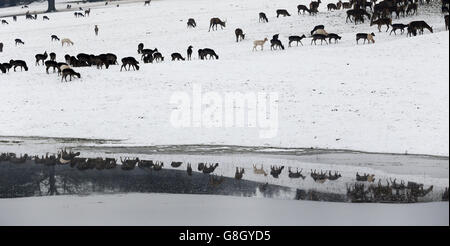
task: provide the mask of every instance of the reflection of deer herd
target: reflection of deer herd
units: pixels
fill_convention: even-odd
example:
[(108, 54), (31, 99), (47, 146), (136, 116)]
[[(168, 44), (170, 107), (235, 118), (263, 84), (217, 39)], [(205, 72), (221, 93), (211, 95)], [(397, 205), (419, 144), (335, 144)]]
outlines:
[[(18, 156), (12, 153), (4, 153), (0, 155), (0, 162), (8, 162), (19, 165), (23, 165), (28, 161), (47, 166), (64, 165), (74, 168), (80, 171), (91, 170), (106, 170), (119, 168), (124, 171), (130, 171), (137, 167), (141, 169), (156, 171), (161, 171), (164, 167), (164, 163), (159, 161), (147, 160), (142, 160), (138, 158), (120, 158), (119, 161), (114, 158), (80, 158), (80, 152), (75, 153), (71, 151), (62, 150), (56, 155), (34, 156), (24, 155)], [(426, 196), (433, 190), (433, 185), (426, 189), (423, 184), (412, 182), (405, 183), (402, 179), (399, 184), (396, 179), (386, 180), (386, 184), (380, 178), (375, 186), (375, 174), (362, 174), (356, 173), (356, 178), (352, 184), (347, 186), (347, 194), (352, 201), (357, 202), (417, 202), (418, 198)], [(197, 163), (197, 172), (209, 175), (209, 185), (215, 187), (223, 184), (225, 180), (224, 176), (215, 174), (215, 172), (219, 166), (219, 163)], [(320, 185), (328, 181), (332, 182), (340, 179), (343, 176), (337, 171), (311, 170), (309, 175), (314, 182)], [(254, 175), (268, 177), (270, 173), (271, 178), (278, 179), (282, 174), (286, 166), (270, 166), (270, 171), (265, 169), (263, 165), (259, 166), (253, 165), (252, 170)], [(292, 180), (298, 179), (305, 180), (308, 176), (303, 174), (303, 169), (294, 170), (289, 166), (287, 176)], [(245, 173), (245, 168), (241, 167), (236, 167), (234, 179), (239, 180), (243, 180)], [(186, 163), (186, 170), (188, 177), (193, 175), (192, 163)], [(170, 166), (175, 169), (182, 167), (184, 163), (173, 161)], [(442, 195), (442, 200), (448, 200), (448, 187)]]

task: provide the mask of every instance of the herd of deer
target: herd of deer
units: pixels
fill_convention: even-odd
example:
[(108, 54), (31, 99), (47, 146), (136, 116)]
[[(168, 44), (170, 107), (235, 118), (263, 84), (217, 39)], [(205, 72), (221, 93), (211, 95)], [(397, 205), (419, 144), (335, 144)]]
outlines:
[[(347, 12), (346, 22), (363, 23), (365, 17), (370, 19), (370, 26), (377, 25), (380, 33), (382, 26), (387, 26), (386, 32), (392, 27), (390, 34), (394, 33), (396, 35), (398, 30), (402, 35), (407, 29), (407, 36), (415, 36), (423, 33), (425, 28), (433, 33), (433, 28), (424, 21), (413, 21), (408, 24), (396, 23), (392, 23), (393, 14), (395, 13), (397, 19), (401, 16), (417, 14), (418, 0), (384, 0), (378, 3), (374, 0), (369, 1), (363, 0), (351, 0), (347, 3), (340, 0), (335, 4), (331, 3), (326, 6), (329, 11), (343, 9), (348, 9)], [(56, 62), (54, 53), (50, 60), (46, 61), (47, 58), (46, 53), (36, 55), (36, 66), (41, 62), (46, 65), (46, 73), (50, 68), (62, 75), (61, 81), (66, 80), (68, 76), (71, 82), (73, 77), (81, 78), (80, 74), (74, 71), (72, 67), (79, 67), (96, 65), (99, 69), (105, 66), (107, 70), (110, 65), (117, 65), (117, 57), (112, 61), (106, 58), (114, 54), (91, 55), (83, 61), (72, 56), (64, 62)], [(317, 25), (311, 32), (311, 44), (318, 42), (329, 44), (333, 39), (336, 44), (342, 37), (335, 33), (329, 33), (325, 31), (324, 25)], [(141, 56), (141, 60), (145, 63), (161, 62), (164, 61), (164, 56), (156, 49), (144, 49), (144, 44), (140, 43), (138, 46), (138, 52)], [(0, 64), (0, 72), (7, 73), (12, 67), (16, 72), (16, 68), (20, 66), (21, 70), (29, 71), (25, 61), (19, 60), (12, 60), (8, 63)], [(319, 0), (310, 2), (309, 7), (302, 5), (297, 5), (297, 13), (299, 14), (307, 12), (313, 15), (317, 14), (319, 6), (322, 2)], [(139, 70), (139, 62), (133, 57), (126, 57), (120, 60), (123, 62), (120, 70)], [(215, 50), (208, 48), (198, 49), (198, 58), (202, 60), (207, 59), (220, 59)], [(208, 32), (218, 30), (219, 25), (224, 30), (227, 21), (222, 21), (219, 17), (210, 18), (209, 28)], [(356, 43), (358, 44), (361, 39), (366, 43), (375, 43), (375, 34), (373, 33), (356, 33)], [(270, 46), (271, 50), (275, 50), (279, 49), (284, 50), (284, 46), (279, 38), (279, 34), (275, 34), (270, 41)], [(288, 46), (290, 47), (294, 43), (303, 45), (302, 40), (308, 37), (304, 36), (293, 35), (288, 37), (289, 41)], [(270, 40), (267, 38), (253, 41), (253, 50), (263, 50), (265, 43)], [(235, 33), (236, 43), (245, 39), (246, 35), (241, 28), (236, 28)], [(52, 35), (52, 41), (60, 41), (62, 45), (74, 45), (74, 42), (67, 38), (60, 40), (56, 35)], [(79, 12), (74, 12), (74, 17), (89, 17), (91, 9), (84, 10), (80, 8), (85, 13)], [(276, 17), (285, 16), (291, 16), (289, 12), (285, 9), (278, 9), (276, 12)], [(179, 60), (186, 60), (180, 53), (176, 52), (171, 54), (172, 61)], [(197, 24), (194, 18), (189, 18), (187, 22), (187, 28), (196, 28)], [(267, 23), (269, 21), (265, 13), (259, 12), (259, 22)], [(442, 0), (442, 12), (448, 11), (449, 0)], [(187, 60), (191, 60), (194, 47), (190, 45), (187, 50)], [(25, 18), (30, 19), (36, 19), (37, 15), (32, 16), (28, 11)], [(15, 39), (16, 46), (26, 44), (20, 39)], [(448, 15), (445, 15), (445, 22), (446, 29), (448, 30)], [(0, 52), (3, 52), (3, 43), (0, 42)], [(150, 5), (150, 1), (145, 1), (144, 5)], [(2, 24), (10, 24), (3, 19)], [(368, 7), (373, 13), (366, 12)], [(12, 20), (17, 21), (17, 17), (15, 15)], [(44, 20), (50, 18), (43, 16)], [(95, 33), (98, 34), (98, 28)]]

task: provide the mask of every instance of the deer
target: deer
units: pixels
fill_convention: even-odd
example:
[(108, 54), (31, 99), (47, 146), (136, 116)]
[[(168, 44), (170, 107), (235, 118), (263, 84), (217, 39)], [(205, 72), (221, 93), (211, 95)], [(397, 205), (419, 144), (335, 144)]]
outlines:
[(187, 166), (187, 172), (188, 176), (192, 176), (193, 171), (191, 163), (188, 163)]
[(373, 18), (372, 18), (370, 26), (377, 25), (378, 25), (378, 29), (380, 33), (381, 31), (381, 27), (384, 25), (388, 26), (387, 27), (386, 32), (387, 32), (392, 24), (392, 19), (390, 18), (383, 18), (373, 21)]
[(53, 72), (57, 72), (55, 71), (58, 70), (58, 64), (57, 62), (52, 60), (47, 60), (49, 61), (45, 61), (46, 71), (47, 74), (49, 74), (49, 69), (52, 68), (53, 68)]
[(203, 171), (204, 167), (205, 169), (205, 164), (203, 163), (198, 163), (197, 168), (198, 171)]
[(327, 36), (328, 40), (329, 38), (329, 43), (331, 43), (331, 40), (334, 39), (335, 41), (335, 43), (337, 43), (339, 39), (340, 41), (342, 37), (334, 33), (329, 33)]
[(236, 167), (235, 178), (235, 179), (240, 180), (242, 179), (245, 172), (244, 168), (242, 168)]
[(332, 176), (331, 171), (329, 171), (327, 178), (329, 180), (333, 181), (337, 180), (342, 177), (341, 174), (336, 171), (335, 171), (333, 175)]
[(310, 4), (310, 8), (311, 10), (316, 9), (316, 11), (322, 2), (320, 1), (322, 0), (317, 0), (319, 1), (312, 1)]
[(153, 170), (156, 171), (161, 171), (163, 169), (164, 163), (162, 162), (156, 162), (153, 167)]
[(328, 11), (337, 10), (338, 9), (336, 4), (333, 3), (329, 3), (327, 6)]
[(133, 69), (138, 71), (139, 69), (139, 62), (133, 57), (126, 57), (121, 60), (122, 61), (122, 65), (120, 70), (121, 72), (124, 67), (127, 72), (126, 64), (127, 66), (128, 64), (128, 72), (133, 66)]
[(310, 175), (312, 177), (315, 182), (320, 183), (324, 183), (328, 178), (327, 174), (321, 171), (320, 170), (320, 174), (316, 172), (316, 171), (315, 169), (313, 173), (312, 169)]
[(205, 166), (202, 171), (203, 171), (204, 174), (210, 174), (214, 172), (215, 170), (219, 165), (217, 162), (216, 164), (207, 166), (205, 164)]
[(356, 36), (357, 45), (359, 41), (361, 39), (365, 40), (364, 41), (364, 45), (367, 40), (369, 44), (371, 42), (374, 43), (375, 43), (375, 41), (373, 37), (376, 35), (372, 32), (371, 34), (363, 33), (357, 33)]
[(317, 25), (317, 27), (316, 25), (310, 33), (312, 35), (318, 30), (322, 29), (323, 31), (325, 29), (324, 25)]
[(291, 47), (291, 43), (294, 42), (298, 43), (297, 44), (298, 47), (299, 42), (303, 47), (303, 42), (302, 44), (301, 40), (307, 37), (304, 35), (301, 36), (289, 36), (289, 42), (288, 47)]
[(271, 167), (271, 172), (269, 173), (273, 176), (271, 177), (278, 179), (280, 174), (281, 174), (283, 169), (284, 169), (284, 166), (279, 167), (275, 166), (271, 166), (270, 169)]
[(25, 43), (20, 39), (15, 39), (15, 44), (16, 46), (20, 44), (20, 45), (24, 45)]
[(214, 27), (216, 28), (215, 30), (217, 30), (218, 27), (216, 26), (220, 25), (222, 30), (225, 26), (226, 28), (226, 19), (225, 21), (221, 21), (219, 18), (215, 17), (213, 18), (211, 18), (210, 22), (209, 31), (207, 32), (210, 32), (212, 27), (213, 32), (214, 31)]
[(193, 18), (189, 18), (187, 22), (187, 27), (190, 28), (195, 28), (197, 26), (196, 22)]
[(420, 31), (418, 32), (421, 34), (422, 34), (425, 32), (422, 30), (426, 29), (433, 33), (433, 28), (430, 26), (424, 21), (413, 21), (409, 23), (409, 25), (410, 27)]
[(149, 56), (153, 57), (153, 54), (159, 51), (158, 50), (156, 47), (155, 49), (151, 50), (153, 49), (143, 49), (140, 51), (142, 55), (141, 58), (141, 60), (143, 60), (145, 56)]
[(45, 61), (48, 57), (48, 55), (46, 51), (45, 52), (44, 54), (39, 54), (35, 55), (36, 61), (36, 65), (37, 67), (40, 63), (41, 60), (42, 62), (43, 66)]
[(180, 167), (183, 163), (184, 162), (172, 162), (171, 165), (171, 167), (176, 168)]
[(259, 15), (259, 22), (261, 22), (265, 23), (269, 22), (267, 17), (265, 13), (264, 12), (260, 12)]
[(209, 48), (203, 48), (205, 49), (200, 49), (199, 51), (200, 59), (206, 59), (209, 54), (209, 58), (211, 59), (216, 58), (214, 59), (219, 59), (219, 57), (215, 52), (215, 51)]
[(14, 71), (15, 72), (16, 72), (16, 68), (19, 67), (21, 68), (21, 72), (22, 70), (22, 69), (26, 71), (28, 71), (28, 68), (26, 62), (21, 60), (10, 60), (10, 64)]
[(185, 60), (180, 53), (172, 53), (171, 55), (172, 61), (179, 60), (183, 60), (183, 61)]
[(61, 43), (63, 47), (65, 43), (66, 44), (68, 45), (66, 46), (70, 46), (75, 44), (70, 40), (71, 39), (65, 38), (61, 40)]
[(278, 19), (280, 15), (284, 17), (289, 16), (291, 16), (286, 9), (279, 9), (276, 11), (277, 17)]
[(307, 6), (303, 5), (298, 5), (297, 7), (298, 13), (299, 16), (301, 11), (303, 12), (304, 15), (306, 11), (307, 12), (310, 14), (311, 14), (311, 12), (308, 8)]
[(51, 41), (60, 41), (59, 37), (55, 35), (51, 35)]
[(138, 46), (138, 51), (137, 49), (138, 54), (141, 54), (143, 49), (144, 49), (144, 44), (143, 43), (139, 43)]
[(418, 9), (418, 5), (416, 3), (412, 3), (410, 4), (409, 4), (407, 8), (406, 13), (408, 16), (412, 11), (412, 14), (410, 15), (418, 14), (417, 9)]
[(392, 24), (392, 28), (390, 34), (391, 35), (393, 31), (396, 36), (396, 31), (399, 30), (401, 31), (401, 36), (404, 32), (404, 29), (408, 27), (408, 25), (403, 24), (400, 23), (396, 24)]
[(327, 37), (327, 35), (323, 34), (316, 34), (318, 33), (312, 35), (311, 45), (312, 45), (313, 41), (316, 46), (316, 41), (319, 40), (321, 40), (321, 44), (322, 46), (324, 40), (325, 42), (328, 46), (328, 43), (326, 39)]
[(297, 171), (295, 173), (291, 171), (291, 170), (290, 166), (288, 169), (289, 175), (288, 173), (289, 178), (294, 179), (302, 178), (303, 180), (307, 177), (303, 175), (302, 174), (303, 169), (302, 168), (299, 172), (297, 168)]
[(245, 34), (244, 34), (242, 29), (238, 28), (235, 30), (236, 42), (239, 42), (240, 39), (241, 41), (245, 39)]
[(138, 158), (132, 159), (126, 158), (123, 160), (121, 156), (120, 160), (122, 164), (121, 169), (126, 171), (133, 170), (137, 164), (141, 160)]
[(61, 83), (64, 79), (66, 83), (67, 82), (67, 78), (68, 76), (70, 77), (70, 81), (72, 81), (72, 77), (76, 77), (81, 78), (81, 77), (80, 73), (75, 72), (73, 69), (70, 68), (62, 70), (62, 74)]
[(139, 168), (144, 169), (149, 168), (153, 168), (155, 164), (154, 163), (152, 160), (139, 160), (138, 165)]
[(261, 168), (259, 169), (255, 166), (257, 165), (253, 165), (253, 170), (254, 174), (267, 176), (268, 175), (265, 171), (263, 166), (261, 164)]
[(193, 47), (194, 46), (190, 45), (187, 50), (187, 60), (191, 60), (192, 59)]
[(264, 45), (268, 40), (267, 36), (264, 40), (256, 40), (252, 43), (254, 44), (253, 47), (253, 51), (257, 51), (257, 47), (260, 46), (261, 48), (261, 52), (263, 49)]

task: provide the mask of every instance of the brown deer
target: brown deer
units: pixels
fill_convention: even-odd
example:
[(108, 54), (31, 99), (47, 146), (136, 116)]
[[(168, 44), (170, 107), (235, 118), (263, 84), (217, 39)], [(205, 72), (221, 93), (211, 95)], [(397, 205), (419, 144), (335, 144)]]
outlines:
[(378, 27), (379, 32), (381, 32), (381, 27), (384, 25), (388, 26), (387, 27), (386, 32), (387, 32), (392, 24), (392, 19), (390, 18), (382, 18), (374, 21), (373, 18), (372, 18), (370, 26), (377, 25)]
[(218, 27), (216, 26), (220, 25), (222, 30), (225, 26), (226, 28), (226, 21), (221, 21), (219, 18), (215, 17), (216, 18), (211, 18), (210, 22), (209, 31), (210, 32), (212, 27), (213, 32), (214, 31), (214, 26), (216, 31)]
[(265, 171), (263, 166), (261, 164), (261, 168), (258, 169), (256, 166), (257, 165), (253, 165), (253, 170), (254, 174), (267, 176), (268, 175)]

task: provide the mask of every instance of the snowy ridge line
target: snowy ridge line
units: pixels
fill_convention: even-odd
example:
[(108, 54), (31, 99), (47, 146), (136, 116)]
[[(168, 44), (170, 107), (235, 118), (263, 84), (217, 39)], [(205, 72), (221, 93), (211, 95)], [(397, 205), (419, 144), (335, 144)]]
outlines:
[[(335, 149), (315, 147), (314, 148), (302, 147), (256, 146), (234, 145), (204, 144), (190, 144), (162, 145), (152, 145), (126, 144), (124, 139), (107, 139), (85, 138), (59, 137), (31, 136), (0, 136), (0, 148), (2, 144), (10, 144), (25, 143), (28, 141), (47, 141), (51, 144), (56, 145), (67, 145), (69, 142), (75, 144), (67, 147), (73, 149), (90, 151), (95, 150), (99, 150), (110, 153), (122, 150), (126, 148), (129, 153), (135, 152), (144, 153), (189, 154), (198, 154), (203, 153), (212, 154), (216, 153), (221, 154), (225, 153), (236, 154), (242, 153), (247, 154), (255, 153), (262, 154), (297, 155), (311, 155), (337, 153), (360, 154), (389, 155), (387, 156), (402, 156), (406, 155), (411, 156), (429, 158), (434, 158), (442, 160), (449, 160), (449, 156), (427, 154), (405, 153), (383, 152), (377, 152), (349, 149)], [(47, 152), (33, 153), (34, 154), (44, 154)]]
[[(82, 1), (70, 0), (64, 0), (62, 1), (56, 1), (56, 8), (58, 13), (65, 12), (74, 12), (79, 11), (79, 6), (92, 8), (93, 9), (101, 9), (110, 6), (105, 6), (104, 1), (94, 2), (89, 2), (83, 3)], [(20, 8), (17, 11), (2, 15), (0, 14), (0, 18), (4, 18), (16, 16), (25, 16), (27, 11), (30, 11), (31, 14), (41, 14), (48, 13), (46, 7), (45, 9), (47, 3), (34, 2), (30, 4), (28, 9), (22, 9), (21, 10), (20, 6), (0, 8), (0, 13), (3, 9), (5, 11), (15, 8)], [(108, 2), (123, 4), (129, 4), (141, 2), (144, 3), (144, 0), (108, 0)], [(77, 2), (81, 4), (73, 6), (73, 8), (69, 9), (65, 8), (67, 4), (73, 4)], [(155, 1), (160, 1), (158, 0), (152, 0), (152, 4)], [(39, 7), (35, 10), (32, 8)]]

